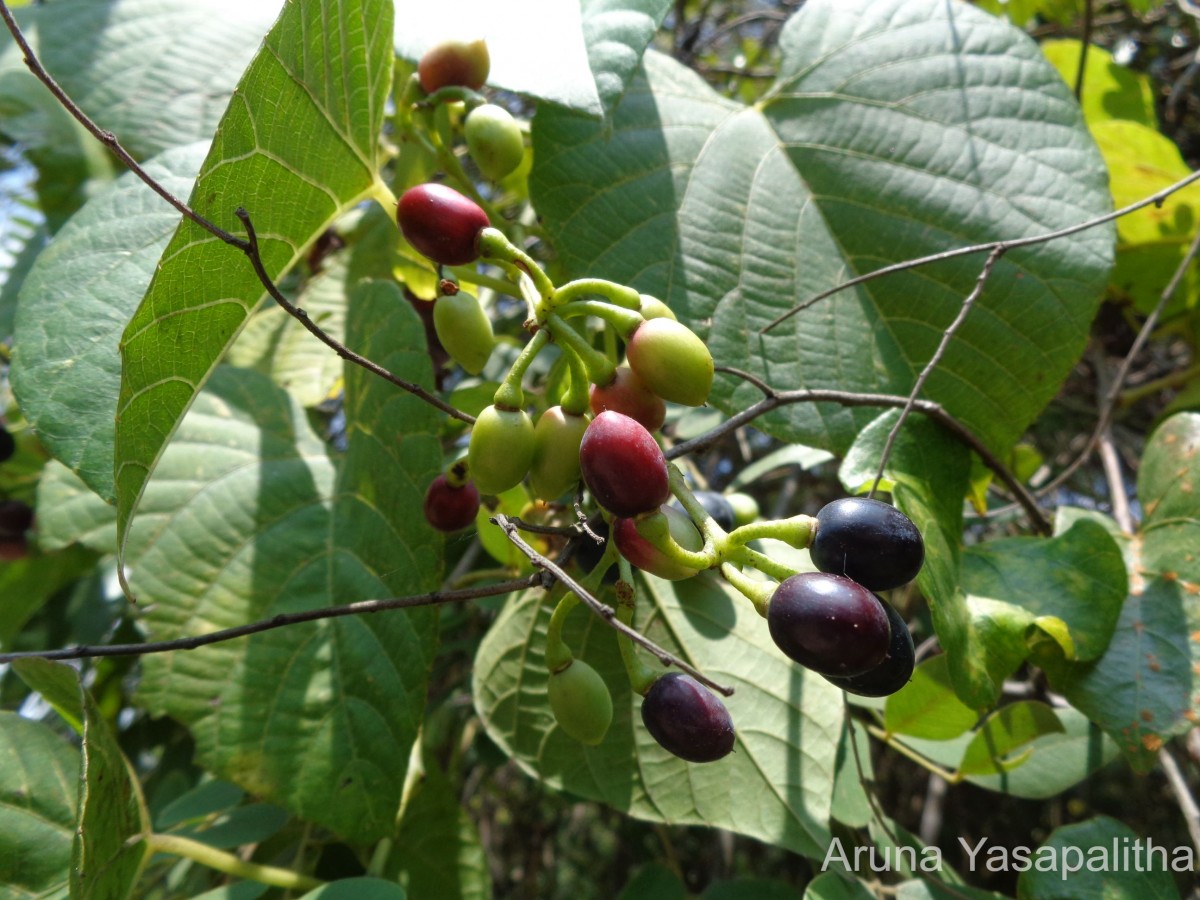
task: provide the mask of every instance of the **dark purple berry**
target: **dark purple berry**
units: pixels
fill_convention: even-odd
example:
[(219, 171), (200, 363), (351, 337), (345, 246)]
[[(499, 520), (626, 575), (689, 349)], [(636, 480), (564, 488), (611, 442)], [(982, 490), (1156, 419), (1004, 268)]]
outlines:
[(674, 755), (689, 762), (711, 762), (722, 758), (733, 750), (735, 739), (735, 730), (728, 710), (714, 694), (690, 676), (679, 673), (668, 673), (656, 680), (645, 696), (641, 709), (643, 723), (654, 739), (665, 749)]
[(771, 638), (787, 656), (804, 666), (824, 675), (846, 676), (861, 675), (884, 662), (890, 645), (889, 617), (882, 602), (870, 591), (848, 578), (822, 573), (802, 573), (785, 579), (770, 598), (767, 617)]
[(887, 590), (912, 581), (921, 569), (924, 557), (924, 545), (920, 532), (910, 519), (890, 504), (867, 498), (843, 498), (827, 505), (817, 514), (817, 525), (808, 550), (814, 563), (822, 572), (846, 576), (873, 591)]
[(915, 649), (911, 634), (904, 620), (892, 606), (884, 602), (891, 629), (891, 638), (887, 654), (882, 663), (865, 673), (854, 676), (824, 676), (828, 681), (845, 691), (863, 696), (874, 697), (888, 696), (902, 689), (910, 680), (915, 666)]
[(663, 452), (645, 427), (632, 418), (613, 411), (605, 411), (596, 416), (588, 426), (583, 436), (579, 452), (582, 477), (595, 499), (603, 508), (620, 517), (631, 517), (658, 509), (670, 496), (667, 464)]

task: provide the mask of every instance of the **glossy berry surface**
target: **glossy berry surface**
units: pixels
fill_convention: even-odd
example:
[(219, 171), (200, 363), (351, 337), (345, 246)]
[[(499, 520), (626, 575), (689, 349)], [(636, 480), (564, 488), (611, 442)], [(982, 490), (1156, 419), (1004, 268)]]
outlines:
[(471, 477), (481, 494), (496, 495), (515, 487), (526, 477), (532, 464), (536, 441), (535, 430), (532, 420), (523, 410), (502, 410), (493, 405), (483, 409), (472, 428), (468, 448), (469, 469)]
[(706, 402), (712, 385), (714, 374), (714, 362), (707, 347), (694, 332), (681, 323), (670, 318), (653, 318), (641, 323), (630, 337), (626, 352), (629, 364), (651, 391), (665, 400), (691, 406), (699, 406)]
[(599, 504), (615, 516), (630, 517), (657, 509), (669, 499), (668, 469), (664, 454), (648, 430), (632, 418), (613, 411), (606, 411), (596, 416), (587, 428), (580, 446), (580, 463), (583, 480)]
[(493, 104), (484, 104), (472, 110), (464, 122), (464, 132), (469, 154), (485, 178), (494, 181), (499, 181), (517, 169), (524, 158), (524, 140), (520, 127), (511, 114), (501, 107)]
[(480, 507), (480, 497), (478, 489), (470, 481), (459, 487), (452, 486), (443, 474), (436, 477), (426, 491), (423, 507), (424, 516), (428, 523), (437, 530), (445, 532), (454, 532), (473, 524)]
[(872, 591), (887, 590), (912, 581), (920, 570), (924, 559), (924, 545), (920, 532), (909, 518), (888, 503), (866, 498), (843, 498), (827, 505), (817, 514), (817, 524), (809, 549), (814, 564), (823, 572), (847, 576)]
[(580, 447), (584, 433), (590, 420), (585, 417), (568, 413), (559, 405), (546, 410), (539, 418), (535, 426), (536, 443), (529, 475), (530, 486), (535, 497), (547, 501), (555, 500), (576, 487), (580, 478)]
[(435, 262), (445, 265), (464, 265), (479, 258), (479, 236), (481, 231), (491, 225), (487, 215), (473, 200), (443, 184), (428, 183), (409, 188), (401, 197), (397, 206), (397, 222), (405, 238), (417, 251)]
[[(633, 566), (665, 580), (682, 580), (695, 576), (699, 570), (672, 560), (638, 533), (635, 520), (627, 517), (614, 520), (613, 531), (618, 550)], [(703, 546), (703, 538), (686, 513), (671, 506), (664, 506), (659, 509), (667, 518), (669, 530), (673, 539), (686, 550), (699, 551)]]
[(874, 697), (888, 696), (902, 689), (910, 680), (915, 666), (915, 649), (911, 634), (904, 620), (892, 606), (884, 602), (891, 629), (891, 637), (887, 655), (879, 665), (858, 676), (824, 676), (828, 681), (845, 691), (863, 696)]
[(605, 683), (597, 671), (590, 664), (575, 658), (564, 670), (551, 674), (548, 685), (549, 704), (557, 722), (567, 735), (584, 744), (595, 745), (602, 741), (612, 721), (613, 709), (611, 695)]
[(589, 400), (593, 413), (597, 415), (604, 411), (611, 410), (633, 418), (651, 432), (657, 431), (662, 427), (666, 414), (666, 407), (663, 399), (651, 391), (628, 366), (619, 366), (616, 370), (614, 380), (606, 385), (592, 385)]
[(890, 623), (884, 604), (870, 591), (848, 578), (824, 573), (802, 573), (785, 579), (776, 590), (769, 601), (767, 619), (772, 640), (788, 657), (806, 667), (824, 675), (847, 676), (860, 675), (883, 663), (890, 645)]
[(732, 751), (735, 741), (735, 731), (729, 712), (718, 697), (690, 676), (680, 673), (669, 673), (660, 677), (646, 693), (641, 710), (643, 723), (657, 743), (674, 755), (689, 762), (709, 762), (721, 759)]
[(495, 339), (491, 321), (477, 298), (463, 290), (452, 296), (441, 296), (434, 302), (433, 321), (438, 339), (450, 357), (468, 373), (476, 375), (482, 371), (494, 349)]
[(482, 40), (467, 42), (450, 40), (440, 43), (429, 49), (418, 62), (418, 78), (424, 92), (431, 93), (443, 87), (457, 86), (478, 90), (485, 84), (490, 71), (490, 56), (486, 43)]

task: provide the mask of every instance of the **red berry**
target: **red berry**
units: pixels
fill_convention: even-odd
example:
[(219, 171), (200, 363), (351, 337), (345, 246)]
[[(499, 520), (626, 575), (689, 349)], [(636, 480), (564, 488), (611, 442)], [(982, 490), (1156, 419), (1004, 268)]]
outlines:
[(794, 661), (823, 675), (844, 676), (860, 675), (882, 664), (888, 654), (891, 638), (889, 618), (883, 603), (870, 591), (848, 578), (818, 572), (795, 575), (783, 580), (769, 601), (767, 617), (771, 637), (779, 648)]
[(720, 759), (732, 751), (736, 736), (732, 720), (724, 704), (710, 691), (690, 676), (679, 673), (669, 673), (660, 677), (647, 692), (641, 710), (643, 722), (653, 738), (666, 750), (678, 757), (691, 762), (708, 762)]
[(480, 495), (474, 484), (468, 481), (461, 488), (450, 485), (445, 475), (441, 474), (436, 477), (427, 490), (423, 508), (426, 520), (437, 530), (445, 532), (453, 532), (469, 526), (474, 522), (480, 506)]
[(474, 201), (451, 188), (442, 184), (428, 183), (409, 188), (400, 198), (397, 208), (397, 221), (404, 236), (417, 251), (435, 262), (445, 265), (464, 265), (479, 258), (479, 236), (481, 231), (491, 225), (487, 215)]
[(667, 464), (662, 451), (648, 430), (634, 419), (613, 411), (599, 413), (587, 428), (580, 446), (580, 463), (583, 480), (599, 504), (611, 513), (621, 517), (630, 517), (655, 510), (666, 502), (670, 496)]
[(490, 56), (486, 44), (482, 39), (471, 42), (446, 41), (432, 47), (420, 58), (418, 65), (418, 76), (421, 86), (428, 94), (443, 87), (458, 86), (479, 90), (486, 82), (490, 69)]
[(665, 419), (666, 409), (664, 401), (647, 387), (633, 370), (626, 366), (620, 366), (615, 371), (614, 380), (606, 385), (593, 385), (590, 390), (590, 405), (594, 415), (609, 410), (621, 413), (636, 420), (651, 432), (659, 431)]

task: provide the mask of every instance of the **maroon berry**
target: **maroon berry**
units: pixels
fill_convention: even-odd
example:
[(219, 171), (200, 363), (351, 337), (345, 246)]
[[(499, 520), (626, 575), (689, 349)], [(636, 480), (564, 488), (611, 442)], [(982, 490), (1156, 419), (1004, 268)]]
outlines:
[(416, 250), (433, 261), (443, 265), (464, 265), (479, 258), (479, 236), (481, 231), (491, 225), (487, 215), (474, 201), (451, 188), (442, 184), (428, 183), (409, 188), (400, 198), (397, 208), (397, 220), (403, 235)]
[(777, 646), (791, 659), (823, 675), (846, 676), (860, 675), (880, 665), (887, 655), (891, 639), (889, 618), (882, 602), (870, 591), (848, 578), (824, 573), (803, 573), (786, 578), (775, 591), (769, 602), (767, 616), (770, 633)]
[(911, 581), (921, 569), (924, 557), (923, 537), (912, 521), (895, 507), (877, 500), (853, 497), (837, 500), (827, 505), (818, 513), (816, 529), (809, 548), (813, 563), (823, 572), (846, 576), (872, 591), (888, 590)]
[(605, 386), (593, 385), (590, 391), (590, 405), (594, 415), (609, 410), (621, 413), (634, 419), (651, 432), (658, 431), (662, 427), (666, 414), (666, 406), (662, 398), (653, 393), (629, 367), (621, 366), (616, 369), (614, 380)]
[(888, 696), (902, 689), (910, 680), (915, 666), (915, 649), (913, 639), (905, 621), (891, 605), (884, 602), (891, 629), (891, 638), (887, 654), (879, 665), (858, 676), (824, 676), (828, 681), (845, 691), (863, 696), (874, 697)]
[(33, 508), (23, 501), (11, 499), (0, 501), (0, 540), (11, 541), (23, 541), (25, 532), (33, 526), (35, 514)]
[(427, 490), (424, 500), (423, 512), (428, 523), (436, 529), (445, 532), (453, 532), (469, 526), (474, 522), (480, 506), (480, 495), (474, 484), (468, 481), (461, 487), (452, 486), (447, 480), (446, 475), (442, 474), (436, 477)]
[(670, 498), (667, 464), (663, 452), (649, 432), (634, 419), (613, 411), (605, 411), (596, 416), (586, 429), (580, 447), (580, 463), (583, 480), (599, 504), (615, 516), (630, 517), (655, 510)]
[(450, 40), (440, 43), (429, 49), (418, 62), (418, 78), (424, 91), (430, 94), (443, 87), (454, 86), (464, 87), (478, 91), (486, 82), (490, 69), (490, 56), (486, 43), (482, 40), (467, 42)]
[(736, 735), (730, 714), (718, 697), (690, 676), (679, 673), (667, 673), (656, 680), (646, 694), (641, 709), (643, 723), (657, 743), (674, 755), (689, 762), (711, 762), (722, 758), (733, 750)]

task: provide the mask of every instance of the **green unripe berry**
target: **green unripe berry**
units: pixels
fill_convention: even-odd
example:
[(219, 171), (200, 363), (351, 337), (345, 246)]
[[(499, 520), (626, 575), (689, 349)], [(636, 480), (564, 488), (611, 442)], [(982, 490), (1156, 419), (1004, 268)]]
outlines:
[(733, 510), (735, 528), (757, 521), (760, 515), (760, 511), (757, 501), (750, 495), (738, 491), (724, 496)]
[(472, 110), (465, 120), (464, 130), (468, 151), (484, 177), (492, 181), (499, 181), (518, 168), (524, 157), (524, 140), (518, 123), (505, 109), (493, 104), (484, 104)]
[(442, 296), (436, 300), (433, 313), (434, 326), (439, 340), (451, 358), (470, 374), (477, 375), (482, 371), (494, 347), (495, 341), (492, 323), (476, 297), (460, 290), (457, 294)]
[(530, 486), (534, 497), (548, 501), (555, 500), (576, 486), (580, 479), (579, 448), (589, 421), (588, 417), (567, 413), (559, 405), (546, 410), (539, 419), (535, 427), (536, 440), (533, 460), (529, 475)]
[(468, 461), (472, 479), (482, 495), (498, 495), (518, 485), (526, 476), (532, 463), (536, 439), (533, 422), (523, 410), (500, 409), (493, 405), (484, 409), (479, 415), (472, 429), (468, 449)]
[(613, 709), (611, 694), (598, 672), (590, 664), (574, 658), (565, 669), (550, 676), (548, 690), (550, 707), (559, 725), (567, 735), (584, 744), (597, 745), (602, 741), (612, 721)]
[(669, 318), (653, 318), (645, 321), (636, 328), (629, 340), (626, 352), (629, 365), (649, 388), (665, 400), (689, 406), (699, 406), (705, 403), (711, 388), (714, 375), (714, 362), (707, 347), (694, 332), (679, 322)]

